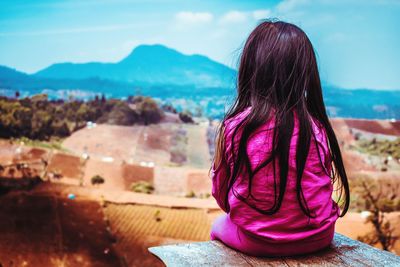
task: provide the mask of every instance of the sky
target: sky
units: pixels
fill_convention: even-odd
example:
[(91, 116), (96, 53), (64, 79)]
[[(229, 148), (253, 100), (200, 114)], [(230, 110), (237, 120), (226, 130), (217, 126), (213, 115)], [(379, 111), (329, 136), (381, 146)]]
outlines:
[(117, 62), (129, 54), (133, 48), (141, 44), (162, 44), (186, 54), (201, 54), (236, 69), (241, 49), (248, 35), (262, 18), (275, 18), (296, 24), (306, 32), (314, 46), (317, 53), (322, 81), (344, 88), (400, 89), (400, 0), (254, 0), (250, 1), (182, 0), (50, 0), (39, 1), (2, 0), (0, 4), (0, 65), (8, 66), (27, 73), (33, 73), (54, 63), (67, 62)]

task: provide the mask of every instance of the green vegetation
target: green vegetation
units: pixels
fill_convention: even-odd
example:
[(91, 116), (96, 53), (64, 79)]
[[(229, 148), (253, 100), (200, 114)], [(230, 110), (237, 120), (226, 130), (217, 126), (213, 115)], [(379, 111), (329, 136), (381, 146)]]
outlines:
[(162, 118), (164, 114), (163, 115), (163, 111), (158, 107), (158, 105), (153, 98), (139, 96), (132, 99), (132, 103), (135, 104), (135, 110), (137, 111), (141, 118), (144, 124), (147, 125), (155, 122), (159, 122)]
[(190, 191), (185, 194), (185, 198), (195, 198), (206, 199), (211, 197), (212, 196), (208, 193), (201, 193), (197, 194), (192, 190)]
[(153, 184), (152, 186), (149, 182), (143, 181), (139, 181), (131, 184), (131, 189), (133, 192), (149, 194), (153, 193), (154, 189)]
[(52, 138), (48, 141), (33, 140), (26, 137), (22, 137), (20, 138), (11, 138), (11, 141), (15, 143), (22, 143), (28, 146), (34, 147), (38, 147), (48, 149), (53, 149), (62, 151), (67, 152), (67, 149), (66, 149), (62, 147), (62, 143), (63, 139), (55, 137), (56, 138)]
[(94, 100), (88, 101), (75, 100), (71, 98), (69, 101), (59, 100), (49, 100), (45, 94), (40, 94), (29, 98), (17, 99), (13, 99), (5, 97), (0, 97), (0, 137), (7, 138), (18, 138), (25, 137), (34, 140), (49, 140), (54, 137), (61, 138), (69, 136), (72, 132), (84, 127), (88, 121), (100, 123), (104, 123), (120, 125), (146, 124), (157, 123), (162, 119), (164, 114), (155, 101), (149, 97), (131, 97), (133, 105), (126, 101), (111, 99), (107, 100), (104, 96), (95, 98)]
[(194, 123), (194, 120), (193, 120), (191, 112), (187, 111), (183, 111), (179, 113), (179, 117), (182, 122), (187, 123)]
[(363, 139), (358, 140), (358, 145), (361, 152), (367, 153), (373, 155), (385, 157), (389, 157), (390, 156), (395, 159), (398, 160), (400, 159), (400, 138), (398, 138), (392, 141), (390, 140), (384, 140), (380, 141), (375, 138), (371, 140), (367, 140)]
[(172, 105), (168, 103), (164, 103), (161, 108), (162, 108), (163, 111), (165, 111), (176, 114), (178, 113), (177, 111)]
[(160, 210), (156, 210), (156, 211), (154, 215), (154, 219), (158, 222), (160, 222), (162, 220), (161, 215), (161, 211)]
[(195, 192), (192, 190), (190, 192), (186, 193), (185, 197), (188, 198), (195, 198), (196, 196)]
[(199, 195), (199, 199), (200, 198), (206, 199), (211, 197), (211, 194), (209, 193), (202, 193)]
[(374, 203), (379, 206), (382, 211), (387, 212), (400, 211), (400, 180), (396, 179), (382, 178), (374, 179), (367, 175), (360, 175), (353, 177), (349, 180), (350, 189), (351, 193), (351, 198), (350, 209), (358, 212), (368, 210), (372, 207), (371, 198), (370, 196), (365, 194), (370, 191), (374, 200), (375, 198), (377, 203)]
[(388, 213), (400, 210), (400, 182), (396, 179), (375, 179), (365, 176), (354, 180), (352, 180), (352, 195), (357, 197), (357, 202), (362, 205), (360, 208), (364, 211), (368, 211), (369, 215), (365, 218), (367, 223), (371, 223), (373, 227), (373, 231), (357, 238), (360, 241), (367, 243), (371, 245), (380, 244), (384, 250), (389, 250), (393, 249), (394, 244), (400, 237), (394, 234), (394, 230), (395, 228), (387, 217)]
[(96, 175), (92, 177), (91, 180), (92, 185), (96, 185), (103, 184), (105, 181), (105, 179), (99, 175)]

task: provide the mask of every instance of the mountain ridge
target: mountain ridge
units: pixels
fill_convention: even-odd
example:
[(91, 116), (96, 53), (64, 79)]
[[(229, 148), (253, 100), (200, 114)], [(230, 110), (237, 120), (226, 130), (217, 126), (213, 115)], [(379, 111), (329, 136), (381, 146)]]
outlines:
[(237, 74), (235, 70), (201, 55), (186, 55), (175, 50), (159, 44), (154, 45), (141, 45), (134, 48), (130, 54), (116, 63), (93, 62), (85, 63), (57, 63), (52, 65), (33, 74), (33, 76), (42, 78), (63, 79), (67, 78), (74, 79), (84, 79), (96, 77), (119, 82), (135, 83), (139, 85), (159, 85), (163, 84), (190, 85), (197, 87), (229, 87), (233, 78)]
[[(142, 45), (133, 49), (131, 53), (119, 61), (114, 63), (97, 62), (81, 63), (56, 63), (34, 74), (27, 74), (5, 66), (0, 66), (0, 95), (13, 97), (16, 91), (20, 92), (21, 97), (28, 96), (39, 93), (47, 93), (51, 99), (67, 98), (72, 95), (84, 99), (89, 99), (100, 94), (116, 98), (124, 98), (130, 95), (148, 95), (168, 102), (172, 101), (183, 109), (190, 107), (194, 109), (199, 105), (206, 110), (207, 114), (220, 118), (235, 93), (237, 71), (201, 55), (185, 55), (176, 50), (160, 45)], [(323, 82), (323, 91), (325, 103), (329, 112), (332, 116), (360, 118), (395, 118), (400, 119), (400, 90), (356, 89), (345, 89)]]

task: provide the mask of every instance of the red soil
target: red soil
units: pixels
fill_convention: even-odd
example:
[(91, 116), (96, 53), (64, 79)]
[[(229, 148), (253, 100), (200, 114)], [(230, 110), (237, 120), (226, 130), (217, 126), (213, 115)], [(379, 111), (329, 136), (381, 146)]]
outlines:
[(361, 154), (354, 151), (342, 149), (342, 154), (346, 171), (350, 173), (352, 172), (365, 171), (377, 171), (376, 169), (365, 161), (365, 156), (361, 155)]
[(347, 124), (349, 128), (353, 128), (376, 134), (393, 135), (400, 135), (400, 122), (390, 123), (392, 122), (386, 121), (371, 120), (351, 119), (346, 119), (346, 124)]
[(154, 180), (154, 168), (150, 167), (146, 167), (138, 165), (128, 164), (123, 164), (121, 165), (122, 171), (122, 175), (125, 187), (126, 190), (130, 190), (131, 184), (140, 181), (145, 181), (151, 183), (149, 184), (153, 184)]
[(18, 194), (4, 196), (0, 198), (0, 247), (0, 262), (5, 266), (120, 266), (120, 262), (112, 246), (112, 238), (103, 219), (103, 213), (100, 205), (94, 201), (78, 200), (71, 200), (49, 196)]
[(65, 154), (58, 153), (53, 155), (51, 159), (48, 167), (48, 171), (51, 172), (56, 172), (61, 173), (62, 177), (66, 177), (75, 179), (79, 179), (83, 175), (82, 171), (83, 163), (80, 157), (75, 156), (66, 154)]
[(16, 162), (21, 161), (31, 161), (41, 159), (46, 159), (48, 155), (48, 151), (44, 149), (38, 148), (29, 148), (25, 153), (21, 153), (19, 157), (14, 158), (15, 163)]
[(115, 231), (117, 239), (116, 248), (125, 258), (129, 266), (161, 266), (155, 257), (150, 255), (147, 249), (150, 246), (155, 246), (168, 243), (174, 243), (196, 241), (204, 241), (209, 240), (209, 235), (211, 223), (205, 210), (199, 209), (174, 209), (162, 207), (135, 205), (122, 205), (108, 204), (105, 210), (105, 213), (109, 219), (111, 224), (111, 228)]
[(139, 165), (116, 162), (106, 162), (93, 159), (89, 159), (86, 163), (84, 174), (84, 181), (86, 186), (91, 186), (91, 178), (96, 175), (100, 175), (105, 179), (105, 183), (98, 186), (99, 187), (111, 190), (130, 190), (130, 187), (133, 182), (142, 181), (146, 181), (153, 184), (154, 176), (154, 168), (148, 167), (144, 167)]
[(210, 193), (212, 185), (211, 180), (208, 175), (208, 171), (206, 170), (199, 170), (195, 171), (188, 171), (187, 176), (187, 183), (186, 188), (187, 186), (187, 192), (191, 192), (192, 191), (197, 195), (202, 193), (203, 194)]

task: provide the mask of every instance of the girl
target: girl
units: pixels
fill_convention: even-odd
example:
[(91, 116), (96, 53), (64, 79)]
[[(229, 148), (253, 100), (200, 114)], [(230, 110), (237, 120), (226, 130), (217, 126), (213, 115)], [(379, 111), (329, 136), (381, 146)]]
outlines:
[[(329, 246), (333, 238), (336, 219), (346, 214), (349, 204), (349, 186), (339, 146), (325, 109), (317, 63), (312, 44), (304, 32), (295, 25), (279, 21), (264, 21), (255, 28), (246, 41), (242, 52), (238, 74), (238, 95), (233, 105), (224, 117), (217, 134), (216, 151), (211, 170), (213, 185), (212, 194), (225, 214), (217, 218), (212, 226), (211, 240), (218, 239), (230, 247), (254, 256), (286, 256), (310, 253)], [(344, 190), (344, 208), (340, 215), (339, 205), (332, 200), (333, 182), (340, 186), (339, 201)]]

